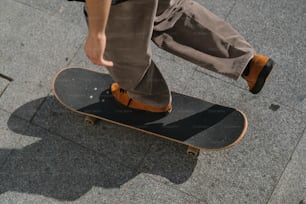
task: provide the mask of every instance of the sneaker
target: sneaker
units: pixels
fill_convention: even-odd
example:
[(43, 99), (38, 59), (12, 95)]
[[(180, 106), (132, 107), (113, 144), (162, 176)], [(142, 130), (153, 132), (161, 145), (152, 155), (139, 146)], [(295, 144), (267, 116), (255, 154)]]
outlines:
[(255, 55), (251, 60), (246, 68), (243, 73), (242, 76), (247, 82), (251, 93), (256, 94), (260, 92), (264, 85), (266, 80), (267, 79), (275, 64), (273, 60), (265, 56), (261, 55)]
[(133, 109), (141, 110), (151, 112), (159, 113), (163, 113), (170, 112), (172, 107), (171, 104), (169, 104), (165, 107), (160, 108), (147, 105), (141, 103), (133, 99), (128, 95), (127, 91), (121, 88), (120, 87), (118, 83), (113, 83), (111, 86), (111, 90), (112, 94), (116, 100), (117, 101), (121, 104), (130, 108)]

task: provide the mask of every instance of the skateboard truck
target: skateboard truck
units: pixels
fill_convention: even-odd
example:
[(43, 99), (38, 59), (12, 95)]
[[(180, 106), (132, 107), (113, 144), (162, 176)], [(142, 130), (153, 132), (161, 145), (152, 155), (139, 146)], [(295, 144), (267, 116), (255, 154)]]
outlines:
[(84, 119), (84, 121), (87, 125), (91, 125), (91, 126), (95, 124), (97, 120), (96, 118), (90, 116), (86, 116)]
[(188, 146), (186, 153), (191, 156), (196, 157), (199, 155), (200, 150), (197, 148), (190, 146)]

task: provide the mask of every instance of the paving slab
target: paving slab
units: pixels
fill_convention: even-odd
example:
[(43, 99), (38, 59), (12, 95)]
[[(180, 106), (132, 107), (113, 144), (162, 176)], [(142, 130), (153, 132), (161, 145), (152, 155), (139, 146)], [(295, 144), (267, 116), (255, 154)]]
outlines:
[[(0, 78), (0, 94), (7, 87), (0, 100), (0, 203), (206, 203), (301, 203), (305, 202), (305, 147), (306, 101), (305, 82), (306, 75), (304, 54), (306, 50), (305, 25), (306, 16), (304, 0), (282, 1), (273, 0), (268, 2), (260, 1), (234, 0), (198, 1), (229, 22), (247, 38), (258, 52), (272, 56), (278, 64), (261, 94), (255, 96), (247, 92), (245, 82), (241, 79), (237, 82), (198, 67), (153, 46), (153, 59), (160, 68), (172, 90), (201, 98), (213, 102), (238, 108), (246, 113), (249, 121), (248, 131), (244, 139), (237, 145), (230, 149), (217, 152), (202, 152), (198, 158), (191, 158), (185, 154), (186, 146), (153, 137), (107, 123), (101, 122), (95, 127), (84, 126), (82, 117), (63, 108), (50, 93), (51, 80), (58, 69), (67, 65), (82, 65), (92, 67), (91, 63), (87, 60), (82, 47), (87, 28), (82, 15), (82, 3), (57, 0), (3, 0), (0, 9), (1, 44), (0, 55), (0, 72), (14, 79), (9, 85)], [(93, 66), (95, 70), (102, 68)]]
[(205, 202), (201, 201), (196, 198), (191, 196), (184, 192), (177, 190), (159, 182), (154, 180), (151, 178), (144, 175), (140, 174), (130, 182), (131, 184), (127, 187), (128, 189), (120, 199), (120, 203), (124, 203), (128, 204), (130, 203), (145, 204), (157, 203), (170, 204), (174, 203), (178, 204), (193, 203), (204, 204)]
[(147, 155), (139, 170), (140, 172), (148, 175), (152, 175), (156, 178), (160, 178), (165, 181), (168, 181), (169, 185), (170, 183), (177, 184), (181, 184), (187, 181), (192, 175), (197, 165), (198, 159), (190, 156), (186, 154), (187, 146), (166, 140), (161, 139), (156, 141), (150, 150), (150, 154)]
[[(238, 0), (226, 20), (246, 38), (255, 49), (259, 53), (272, 57), (277, 64), (271, 75), (268, 82), (261, 93), (265, 96), (277, 100), (294, 108), (299, 109), (305, 112), (306, 108), (306, 92), (304, 87), (306, 87), (306, 70), (304, 67), (306, 60), (302, 57), (306, 50), (306, 40), (305, 36), (300, 34), (305, 32), (305, 8), (303, 0), (296, 0), (288, 2), (275, 0), (267, 2), (261, 1), (254, 1)], [(196, 69), (206, 74), (220, 79), (247, 89), (247, 85), (244, 80), (240, 79), (236, 81), (198, 67)]]
[[(24, 147), (24, 145), (30, 144), (37, 141), (37, 138), (33, 137), (24, 137), (23, 133), (26, 131), (28, 124), (29, 126), (28, 122), (7, 112), (0, 110), (1, 115), (0, 120), (0, 126), (1, 136), (0, 149), (5, 149), (10, 150), (15, 149), (19, 149)], [(12, 129), (18, 129), (21, 131), (17, 132), (12, 131)]]
[[(0, 108), (5, 110), (9, 112), (13, 112), (15, 115), (24, 119), (30, 121), (33, 116), (43, 101), (44, 100), (36, 100), (32, 103), (27, 103), (25, 102), (31, 101), (34, 99), (42, 97), (47, 95), (50, 91), (50, 87), (46, 86), (43, 81), (38, 82), (28, 81), (23, 81), (17, 80), (10, 83), (10, 84), (0, 99)], [(25, 107), (25, 103), (28, 105)], [(22, 109), (18, 108), (22, 106)]]
[(83, 13), (83, 7), (84, 3), (82, 2), (63, 0), (13, 0), (20, 3), (21, 3), (25, 5), (39, 10), (45, 13), (49, 13), (47, 14), (53, 16), (60, 18), (66, 21), (66, 22), (70, 22), (78, 25), (85, 22), (82, 15)]
[(92, 187), (89, 191), (79, 198), (72, 201), (59, 200), (54, 198), (51, 198), (46, 196), (34, 194), (29, 194), (17, 192), (7, 192), (2, 194), (0, 198), (1, 200), (1, 204), (13, 204), (17, 203), (22, 204), (85, 204), (83, 203), (90, 204), (95, 204), (99, 203), (107, 204), (111, 204), (117, 201), (117, 193), (115, 189), (105, 189), (98, 187)]
[[(1, 114), (0, 121), (0, 170), (5, 161), (6, 161), (7, 157), (13, 149), (18, 149), (24, 147), (18, 143), (20, 142), (18, 141), (25, 139), (30, 144), (32, 142), (31, 139), (27, 138), (23, 138), (22, 131), (26, 131), (27, 124), (26, 122), (16, 117), (12, 116), (8, 113), (4, 111), (0, 110), (0, 116)], [(16, 133), (12, 131), (8, 128), (8, 124), (13, 127), (21, 130), (20, 133)], [(12, 121), (16, 121), (13, 124)], [(34, 139), (35, 141), (35, 138), (31, 138)]]
[(66, 109), (52, 96), (46, 99), (46, 101), (38, 112), (33, 120), (33, 123), (50, 131), (60, 135), (63, 137), (87, 147), (88, 148), (100, 153), (113, 160), (128, 166), (136, 168), (142, 160), (147, 151), (155, 140), (157, 138), (138, 132), (138, 131), (101, 121), (100, 121), (94, 126), (89, 126), (84, 123), (85, 116), (72, 112)]
[[(78, 201), (75, 203), (92, 203), (99, 200), (100, 203), (114, 203), (121, 193), (119, 188), (135, 176), (134, 172), (131, 168), (125, 167), (98, 154), (79, 145), (50, 133), (38, 127), (30, 125), (23, 135), (28, 136), (34, 136), (41, 139), (36, 142), (19, 149), (14, 150), (9, 156), (6, 162), (0, 171), (0, 178), (1, 182), (0, 189), (0, 203), (8, 203), (8, 199), (12, 203), (21, 203), (20, 197), (29, 203), (33, 199), (36, 203), (39, 201), (47, 201), (47, 203), (61, 203), (67, 201)], [(10, 127), (12, 131), (19, 133), (20, 127)]]
[[(46, 12), (51, 15), (61, 18), (73, 23), (78, 24), (85, 22), (83, 18), (83, 5), (84, 3), (76, 1), (60, 0), (15, 0), (15, 1), (40, 10)], [(234, 0), (226, 1), (218, 0), (213, 2), (209, 1), (198, 0), (198, 2), (221, 17), (225, 18), (232, 8), (235, 2)]]
[(3, 78), (2, 79), (0, 75), (0, 97), (1, 97), (7, 87), (9, 83), (9, 81)]
[(104, 73), (108, 73), (107, 69), (104, 67), (95, 65), (92, 63), (90, 61), (87, 57), (84, 50), (84, 46), (81, 46), (76, 53), (69, 63), (69, 66), (76, 67), (83, 67), (88, 68), (92, 70)]
[(152, 45), (152, 52), (153, 54), (152, 58), (155, 63), (160, 70), (164, 77), (171, 91), (181, 92), (185, 89), (185, 85), (189, 82), (190, 78), (195, 70), (195, 65), (178, 57), (167, 52), (159, 48), (153, 44)]
[(59, 68), (57, 67), (67, 63), (77, 50), (84, 40), (84, 35), (78, 26), (73, 25), (55, 17), (49, 15), (36, 9), (31, 8), (15, 2), (14, 1), (4, 0), (3, 5), (0, 9), (1, 13), (1, 19), (0, 23), (2, 27), (1, 34), (2, 49), (1, 58), (2, 64), (0, 72), (14, 79), (22, 79), (26, 78), (34, 81), (38, 79), (48, 79), (47, 76)]
[[(306, 62), (303, 56), (306, 50), (306, 40), (305, 36), (300, 34), (305, 32), (305, 3), (303, 0), (285, 1), (269, 1), (268, 3), (263, 1), (252, 1), (238, 0), (229, 18), (229, 19), (250, 41), (255, 47), (258, 52), (272, 57), (278, 65), (272, 74), (273, 78), (268, 86), (264, 90), (263, 95), (274, 99), (297, 109), (302, 109), (305, 113), (305, 104), (306, 92), (304, 87), (306, 87), (306, 70), (304, 66)], [(241, 18), (241, 16), (252, 16), (252, 18)]]
[[(184, 158), (185, 153), (182, 148), (177, 147), (174, 149), (182, 149), (182, 151), (173, 153), (173, 148), (169, 148), (169, 144), (161, 142), (153, 146), (145, 161), (140, 171), (145, 173), (149, 176), (174, 188), (179, 189), (185, 192), (209, 203), (266, 203), (270, 196), (290, 157), (293, 148), (284, 152), (286, 150), (277, 150), (279, 146), (265, 138), (272, 137), (277, 137), (277, 134), (273, 134), (257, 131), (252, 127), (248, 129), (253, 133), (248, 133), (242, 141), (236, 146), (228, 150), (217, 152), (202, 152), (194, 163), (185, 159), (181, 162), (178, 158)], [(263, 147), (264, 143), (268, 143)]]
[[(37, 97), (45, 96), (50, 92), (51, 80), (54, 74), (61, 66), (65, 65), (78, 49), (82, 42), (84, 37), (79, 27), (66, 22), (51, 16), (41, 11), (13, 1), (5, 0), (1, 3), (0, 14), (0, 19), (1, 32), (0, 36), (1, 42), (1, 53), (0, 58), (1, 62), (0, 73), (1, 73), (13, 79), (6, 91), (0, 99), (0, 108), (12, 112), (18, 107), (28, 101)], [(34, 112), (28, 111), (28, 114), (22, 115), (25, 119), (30, 119)], [(38, 104), (30, 109), (36, 110)]]
[(306, 131), (304, 134), (296, 149), (281, 178), (268, 204), (276, 204), (280, 203), (284, 204), (299, 203), (303, 203), (302, 201), (306, 202), (306, 164), (305, 160), (306, 150)]
[(11, 204), (15, 203), (26, 204), (40, 204), (42, 203), (47, 204), (51, 204), (56, 203), (56, 200), (54, 199), (48, 198), (43, 196), (27, 194), (16, 192), (6, 192), (2, 194), (1, 193), (0, 199), (2, 204)]
[(195, 1), (199, 3), (202, 5), (206, 8), (208, 9), (216, 15), (220, 17), (221, 18), (226, 19), (227, 17), (230, 13), (233, 7), (235, 6), (236, 2), (235, 0), (222, 1), (222, 0), (209, 1), (203, 0), (197, 0)]
[(198, 72), (195, 72), (186, 88), (185, 93), (190, 93), (191, 95), (214, 103), (231, 106), (244, 112), (247, 116), (249, 124), (269, 132), (277, 133), (296, 134), (301, 134), (301, 129), (304, 125), (303, 119), (305, 119), (302, 112), (288, 106), (280, 104), (277, 100), (270, 99), (261, 94), (255, 95), (248, 92), (248, 90), (242, 89), (233, 85), (218, 79), (207, 76)]
[[(232, 148), (224, 151), (216, 152), (202, 152), (195, 164), (191, 165), (193, 170), (178, 167), (186, 179), (178, 180), (168, 175), (169, 166), (177, 166), (176, 162), (167, 143), (161, 143), (154, 144), (145, 160), (141, 171), (146, 172), (152, 177), (182, 190), (210, 203), (267, 203), (271, 194), (290, 158), (302, 134), (305, 127), (304, 115), (300, 112), (289, 107), (279, 105), (274, 101), (258, 96), (254, 96), (228, 83), (198, 72), (194, 74), (186, 88), (185, 92), (197, 97), (213, 102), (238, 108), (247, 114), (249, 125), (247, 133), (242, 141)], [(154, 162), (155, 158), (162, 158), (158, 163)]]
[[(248, 119), (249, 126), (253, 126), (257, 129), (269, 133), (283, 135), (292, 135), (301, 136), (303, 127), (305, 126), (305, 115), (299, 110), (281, 104), (277, 101), (267, 98), (261, 95), (254, 95), (245, 90), (244, 90), (215, 78), (210, 77), (200, 73), (195, 73), (192, 78), (192, 82), (187, 85), (185, 92), (190, 93), (194, 96), (215, 103), (230, 106), (238, 109), (244, 112)], [(283, 137), (287, 141), (288, 137)], [(284, 149), (286, 145), (284, 141)]]

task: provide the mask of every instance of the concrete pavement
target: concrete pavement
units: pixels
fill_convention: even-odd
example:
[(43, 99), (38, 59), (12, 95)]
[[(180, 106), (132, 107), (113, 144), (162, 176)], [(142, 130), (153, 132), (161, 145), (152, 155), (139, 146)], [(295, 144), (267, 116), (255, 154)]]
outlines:
[(55, 73), (63, 66), (85, 66), (101, 70), (88, 62), (83, 51), (83, 45), (87, 30), (82, 14), (82, 3), (59, 0), (2, 0), (0, 8), (0, 156), (0, 204), (31, 203), (168, 203), (205, 203), (297, 204), (306, 202), (306, 70), (305, 65), (306, 39), (305, 35), (306, 5), (304, 0), (291, 0), (252, 1), (242, 0), (214, 1), (196, 0), (230, 23), (255, 47), (258, 52), (272, 57), (278, 64), (264, 90), (258, 95), (249, 94), (243, 80), (234, 81), (203, 69), (157, 48), (153, 45), (154, 60), (161, 69), (171, 88), (175, 91), (201, 98), (216, 103), (235, 107), (246, 113), (249, 121), (248, 131), (244, 139), (237, 145), (230, 149), (216, 152), (201, 152), (198, 158), (194, 159), (185, 154), (185, 146), (162, 140), (139, 132), (103, 122), (94, 127), (88, 127), (84, 125), (82, 116), (68, 111), (57, 102), (50, 92), (51, 81)]

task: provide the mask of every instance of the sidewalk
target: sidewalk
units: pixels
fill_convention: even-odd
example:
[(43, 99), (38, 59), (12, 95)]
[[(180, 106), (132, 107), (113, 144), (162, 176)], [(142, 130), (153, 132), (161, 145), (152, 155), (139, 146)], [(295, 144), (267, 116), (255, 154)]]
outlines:
[(52, 77), (61, 67), (77, 65), (102, 70), (90, 64), (83, 51), (83, 45), (87, 29), (82, 14), (82, 3), (59, 0), (2, 0), (0, 10), (0, 181), (0, 204), (85, 203), (169, 203), (234, 204), (238, 203), (265, 204), (293, 204), (306, 203), (306, 57), (306, 39), (305, 35), (306, 7), (304, 0), (253, 1), (241, 0), (214, 1), (196, 0), (230, 23), (253, 45), (258, 52), (272, 57), (278, 64), (261, 94), (257, 95), (250, 94), (243, 80), (234, 81), (208, 71), (165, 52), (153, 46), (154, 59), (164, 75), (173, 91), (179, 92), (220, 104), (235, 107), (246, 113), (249, 123), (248, 131), (244, 139), (237, 145), (227, 150), (215, 152), (201, 152), (198, 158), (194, 159), (185, 154), (186, 147), (177, 143), (169, 142), (133, 130), (102, 122), (92, 128), (84, 125), (82, 116), (68, 111), (59, 104), (52, 95), (50, 90)]

